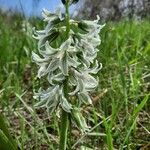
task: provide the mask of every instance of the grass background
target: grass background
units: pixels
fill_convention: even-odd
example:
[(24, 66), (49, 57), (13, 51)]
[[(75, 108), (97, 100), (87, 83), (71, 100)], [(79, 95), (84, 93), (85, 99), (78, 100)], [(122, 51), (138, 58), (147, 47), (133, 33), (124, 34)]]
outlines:
[[(107, 149), (111, 150), (116, 149), (130, 149), (134, 150), (141, 149), (141, 150), (150, 149), (150, 104), (149, 100), (150, 82), (150, 21), (145, 19), (140, 21), (132, 20), (124, 20), (117, 22), (108, 22), (101, 32), (100, 34), (102, 42), (99, 48), (98, 59), (103, 65), (102, 70), (98, 73), (99, 81), (99, 86), (96, 92), (92, 95), (93, 99), (94, 107), (88, 106), (82, 110), (84, 115), (88, 121), (88, 125), (91, 126), (91, 131), (87, 134), (81, 135), (77, 128), (73, 126), (73, 129), (70, 131), (69, 136), (68, 149), (85, 149), (84, 146), (88, 147), (95, 150), (103, 149)], [(25, 21), (18, 13), (7, 17), (5, 13), (0, 16), (0, 112), (4, 115), (3, 117), (9, 128), (9, 130), (18, 145), (22, 150), (27, 149), (43, 150), (49, 149), (54, 150), (58, 148), (59, 123), (58, 114), (48, 115), (45, 109), (35, 110), (33, 106), (36, 101), (32, 99), (34, 89), (38, 89), (42, 82), (36, 78), (37, 66), (31, 62), (31, 51), (36, 51), (37, 47), (37, 42), (31, 37), (32, 33), (32, 27), (36, 27), (38, 29), (43, 29), (44, 25), (40, 19), (33, 18)]]

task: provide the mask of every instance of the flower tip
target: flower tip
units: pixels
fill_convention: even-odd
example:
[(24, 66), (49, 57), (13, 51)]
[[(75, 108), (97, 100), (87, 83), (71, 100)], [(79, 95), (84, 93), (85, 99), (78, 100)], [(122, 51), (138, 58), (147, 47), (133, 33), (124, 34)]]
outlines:
[(47, 14), (51, 13), (45, 8), (43, 8), (42, 11), (43, 13)]
[(96, 16), (98, 21), (100, 20), (100, 16), (98, 15)]
[(37, 96), (34, 95), (33, 98), (36, 99), (37, 99)]
[(37, 78), (41, 79), (41, 74), (39, 74), (38, 73)]

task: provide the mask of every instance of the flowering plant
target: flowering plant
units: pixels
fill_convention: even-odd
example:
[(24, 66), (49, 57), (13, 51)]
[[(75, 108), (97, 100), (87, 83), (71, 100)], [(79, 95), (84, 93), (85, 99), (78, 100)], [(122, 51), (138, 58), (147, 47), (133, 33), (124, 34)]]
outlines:
[[(57, 14), (53, 14), (48, 11), (44, 9), (42, 13), (45, 22), (47, 22), (47, 25), (44, 30), (35, 31), (34, 37), (39, 40), (38, 47), (39, 55), (33, 52), (32, 53), (32, 58), (35, 63), (39, 66), (38, 75), (36, 75), (40, 78), (46, 76), (49, 83), (49, 87), (44, 91), (41, 87), (37, 94), (36, 92), (34, 98), (38, 100), (36, 107), (46, 107), (49, 113), (51, 113), (56, 110), (60, 107), (65, 115), (62, 114), (62, 121), (67, 120), (66, 116), (70, 114), (77, 125), (84, 133), (88, 129), (85, 120), (80, 111), (82, 104), (92, 104), (92, 101), (89, 92), (92, 92), (98, 85), (98, 80), (93, 77), (92, 75), (97, 73), (101, 68), (101, 64), (99, 64), (97, 60), (95, 60), (98, 50), (97, 46), (100, 45), (101, 41), (99, 37), (99, 33), (103, 26), (98, 24), (99, 18), (98, 16), (96, 21), (90, 21), (84, 20), (80, 21), (76, 21), (69, 18), (69, 6), (70, 4), (68, 0), (62, 2), (66, 7), (66, 14), (65, 18), (59, 11)], [(76, 2), (75, 0), (70, 2)]]

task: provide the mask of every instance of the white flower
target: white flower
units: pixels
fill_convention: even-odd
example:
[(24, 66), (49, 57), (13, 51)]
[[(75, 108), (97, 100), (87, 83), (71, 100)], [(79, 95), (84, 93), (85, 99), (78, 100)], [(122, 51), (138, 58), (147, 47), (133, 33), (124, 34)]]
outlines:
[[(38, 75), (39, 78), (46, 76), (50, 87), (46, 90), (39, 90), (39, 92), (35, 94), (34, 98), (40, 101), (35, 105), (38, 107), (47, 107), (48, 112), (52, 112), (59, 106), (67, 112), (70, 113), (74, 111), (71, 102), (65, 97), (64, 92), (64, 88), (63, 83), (67, 76), (68, 80), (68, 85), (70, 90), (69, 95), (77, 97), (80, 104), (81, 103), (92, 104), (92, 101), (90, 97), (89, 92), (93, 91), (98, 85), (98, 80), (93, 77), (92, 74), (96, 74), (101, 68), (101, 63), (100, 65), (96, 59), (95, 61), (98, 51), (97, 47), (101, 41), (99, 37), (99, 32), (103, 26), (98, 24), (99, 18), (94, 21), (86, 21), (86, 20), (79, 22), (72, 20), (69, 22), (75, 26), (71, 29), (69, 34), (69, 38), (66, 39), (64, 34), (66, 29), (64, 22), (65, 18), (62, 18), (61, 14), (51, 14), (48, 10), (43, 10), (42, 16), (43, 14), (44, 20), (48, 23), (44, 30), (39, 31), (35, 31), (35, 38), (39, 40), (38, 45), (39, 56), (32, 51), (32, 60), (39, 66)], [(55, 46), (53, 42), (57, 42)], [(95, 67), (90, 67), (95, 64)], [(79, 29), (79, 23), (80, 24), (80, 31)], [(82, 30), (84, 32), (79, 32)]]
[(59, 9), (56, 13), (57, 14), (53, 14), (48, 11), (49, 10), (43, 9), (42, 14), (42, 15), (44, 19), (44, 21), (47, 21), (51, 23), (52, 22), (57, 19), (63, 20), (61, 19), (63, 19), (61, 13)]

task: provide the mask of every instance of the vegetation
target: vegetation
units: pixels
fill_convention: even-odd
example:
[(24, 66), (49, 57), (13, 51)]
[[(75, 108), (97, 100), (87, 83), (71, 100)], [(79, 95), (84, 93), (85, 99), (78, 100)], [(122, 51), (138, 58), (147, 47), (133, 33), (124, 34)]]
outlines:
[[(96, 92), (92, 96), (91, 94), (94, 106), (88, 106), (81, 110), (83, 113), (85, 118), (88, 118), (88, 125), (91, 126), (90, 132), (82, 135), (75, 126), (69, 131), (68, 136), (70, 136), (68, 143), (68, 149), (85, 149), (85, 147), (89, 147), (89, 149), (132, 149), (149, 148), (150, 134), (150, 108), (149, 96), (150, 84), (150, 33), (149, 29), (150, 23), (148, 20), (143, 20), (138, 22), (134, 20), (129, 20), (131, 21), (108, 22), (101, 32), (101, 38), (102, 42), (99, 48), (100, 50), (97, 59), (103, 64), (103, 68), (99, 73), (99, 86)], [(36, 28), (41, 29), (45, 26), (41, 20), (33, 18), (27, 21), (19, 15), (8, 16), (4, 15), (0, 15), (0, 110), (3, 115), (0, 120), (8, 126), (10, 132), (8, 135), (8, 130), (0, 124), (0, 139), (4, 139), (2, 144), (7, 145), (8, 143), (15, 149), (17, 144), (20, 149), (50, 149), (54, 150), (58, 148), (59, 137), (58, 137), (60, 124), (56, 121), (59, 116), (55, 114), (49, 116), (45, 110), (45, 108), (35, 110), (34, 106), (36, 102), (33, 98), (33, 89), (38, 89), (41, 85), (45, 85), (44, 81), (41, 82), (36, 76), (37, 68), (31, 61), (31, 51), (33, 50), (37, 53), (37, 47), (36, 43), (31, 36), (32, 32), (32, 27), (36, 26)], [(7, 139), (11, 139), (9, 143)]]

